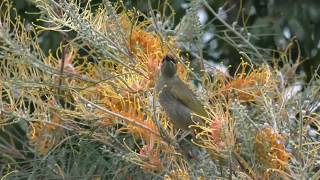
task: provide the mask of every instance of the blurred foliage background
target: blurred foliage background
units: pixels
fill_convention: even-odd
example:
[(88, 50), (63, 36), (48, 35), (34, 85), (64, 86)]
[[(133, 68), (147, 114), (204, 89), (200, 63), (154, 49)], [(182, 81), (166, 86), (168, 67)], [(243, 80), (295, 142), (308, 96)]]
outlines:
[[(310, 0), (306, 1), (300, 0), (293, 1), (287, 0), (273, 1), (275, 0), (217, 0), (215, 1), (208, 1), (211, 7), (227, 22), (234, 28), (239, 30), (250, 42), (263, 51), (270, 57), (278, 55), (276, 50), (283, 50), (287, 48), (293, 40), (297, 40), (298, 44), (293, 44), (291, 48), (291, 56), (293, 60), (298, 58), (299, 55), (303, 61), (302, 67), (308, 81), (311, 78), (320, 63), (320, 10), (320, 2), (317, 0)], [(222, 25), (206, 7), (201, 7), (198, 13), (202, 25), (204, 29), (202, 40), (205, 41), (203, 53), (204, 58), (216, 62), (222, 62), (226, 65), (232, 65), (229, 72), (233, 75), (240, 62), (240, 56), (238, 52), (239, 48), (235, 42), (227, 42), (225, 36), (228, 34), (232, 35), (226, 27)], [(169, 3), (175, 12), (174, 21), (177, 25), (185, 14), (188, 7), (186, 0), (163, 1), (155, 0), (124, 0), (123, 3), (129, 9), (138, 9), (143, 12), (147, 13), (150, 5), (154, 8), (161, 8), (164, 3)], [(25, 21), (26, 25), (30, 25), (40, 23), (36, 20), (41, 16), (36, 12), (40, 12), (29, 0), (12, 0), (15, 8)], [(58, 33), (45, 31), (39, 39), (41, 46), (47, 53), (49, 49), (55, 50), (58, 46), (62, 38)], [(101, 1), (97, 0), (92, 0), (91, 4), (98, 6)], [(254, 62), (260, 62), (260, 59), (253, 59)]]

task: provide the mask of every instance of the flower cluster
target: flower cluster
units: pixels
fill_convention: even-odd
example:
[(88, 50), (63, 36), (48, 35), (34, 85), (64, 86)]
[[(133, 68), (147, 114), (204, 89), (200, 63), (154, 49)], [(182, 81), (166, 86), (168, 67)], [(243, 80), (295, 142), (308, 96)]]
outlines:
[(243, 101), (252, 101), (254, 100), (261, 95), (261, 93), (265, 91), (272, 92), (275, 86), (276, 81), (272, 75), (272, 73), (268, 67), (260, 67), (262, 68), (252, 70), (248, 73), (244, 72), (247, 70), (248, 64), (243, 62), (242, 62), (241, 66), (242, 72), (238, 73), (236, 77), (222, 86), (219, 90), (223, 95), (227, 97), (231, 97), (234, 95), (238, 100)]
[(261, 163), (264, 167), (269, 168), (281, 170), (283, 170), (287, 165), (291, 155), (289, 154), (285, 148), (285, 141), (284, 137), (280, 134), (276, 132), (275, 132), (270, 128), (264, 128), (257, 132), (255, 139), (255, 144), (256, 156), (257, 158)]
[(49, 150), (59, 143), (62, 137), (63, 133), (63, 128), (61, 127), (63, 123), (60, 116), (59, 117), (59, 112), (53, 111), (55, 110), (50, 110), (49, 115), (49, 121), (41, 120), (33, 122), (29, 125), (29, 129), (28, 134), (29, 143), (36, 148), (36, 149), (40, 154), (45, 155), (49, 152)]

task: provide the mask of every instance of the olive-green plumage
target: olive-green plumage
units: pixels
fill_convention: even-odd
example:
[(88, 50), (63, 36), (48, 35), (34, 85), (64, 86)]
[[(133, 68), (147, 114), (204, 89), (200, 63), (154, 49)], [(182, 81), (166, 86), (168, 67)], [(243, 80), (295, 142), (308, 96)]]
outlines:
[(171, 120), (176, 128), (187, 130), (189, 129), (189, 126), (194, 124), (194, 122), (199, 122), (203, 121), (197, 116), (191, 116), (191, 112), (200, 116), (206, 117), (208, 116), (203, 106), (196, 96), (182, 80), (178, 76), (176, 72), (176, 60), (172, 56), (168, 55), (163, 59), (160, 75), (156, 84), (156, 92), (159, 93), (159, 100), (160, 104), (163, 108), (168, 116)]

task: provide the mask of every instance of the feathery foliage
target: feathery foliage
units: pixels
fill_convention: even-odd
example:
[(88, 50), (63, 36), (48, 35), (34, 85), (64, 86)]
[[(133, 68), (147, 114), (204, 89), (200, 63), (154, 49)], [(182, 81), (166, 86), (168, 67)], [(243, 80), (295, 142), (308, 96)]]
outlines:
[[(32, 0), (33, 4), (40, 10), (38, 23), (27, 27), (24, 20), (20, 19), (9, 0), (4, 0), (1, 5), (0, 31), (0, 174), (6, 179), (184, 179), (215, 179), (219, 178), (268, 179), (280, 178), (289, 179), (320, 178), (319, 93), (319, 78), (315, 75), (308, 84), (299, 76), (295, 75), (301, 60), (292, 61), (290, 51), (294, 41), (276, 58), (265, 49), (260, 49), (251, 42), (246, 33), (240, 32), (227, 23), (206, 1), (191, 1), (186, 14), (176, 27), (172, 21), (174, 11), (166, 0), (162, 5), (163, 9), (152, 9), (146, 14), (136, 9), (128, 9), (122, 1), (112, 2), (106, 0), (94, 7), (89, 1), (65, 0)], [(169, 53), (179, 59), (178, 70), (179, 77), (191, 86), (202, 101), (209, 115), (204, 124), (198, 125), (202, 131), (190, 140), (185, 138), (178, 142), (183, 133), (174, 128), (157, 101), (157, 96), (154, 92), (154, 86), (163, 57)], [(200, 22), (196, 10), (204, 6), (225, 26), (224, 40), (236, 47), (242, 57), (236, 74), (231, 76), (219, 70), (210, 71), (210, 64), (203, 56), (202, 51), (205, 45), (202, 40), (204, 26)], [(57, 32), (61, 40), (56, 51), (45, 52), (41, 46), (39, 37), (46, 32)], [(192, 62), (201, 63), (201, 71), (197, 71)], [(195, 76), (198, 81), (198, 90), (191, 82)], [(191, 54), (185, 57), (182, 51)]]

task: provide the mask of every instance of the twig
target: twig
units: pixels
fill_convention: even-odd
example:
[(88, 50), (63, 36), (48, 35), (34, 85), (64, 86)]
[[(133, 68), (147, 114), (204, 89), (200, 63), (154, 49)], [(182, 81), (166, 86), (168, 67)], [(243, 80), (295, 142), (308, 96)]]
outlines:
[(206, 1), (203, 1), (206, 8), (208, 8), (209, 11), (224, 25), (230, 30), (237, 36), (242, 40), (252, 49), (253, 49), (256, 54), (257, 54), (258, 58), (260, 58), (264, 60), (263, 57), (257, 49), (245, 38), (238, 32), (236, 31), (227, 23), (218, 15)]

